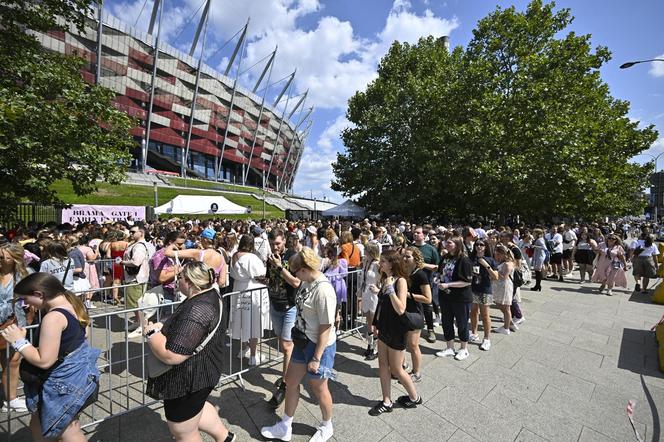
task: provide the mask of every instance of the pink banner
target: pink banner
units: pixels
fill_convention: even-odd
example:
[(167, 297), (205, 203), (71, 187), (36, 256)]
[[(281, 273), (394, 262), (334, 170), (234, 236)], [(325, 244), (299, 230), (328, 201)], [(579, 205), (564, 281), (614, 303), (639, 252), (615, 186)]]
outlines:
[(62, 223), (69, 223), (73, 224), (78, 223), (96, 221), (101, 224), (107, 221), (124, 221), (130, 219), (134, 221), (145, 219), (145, 206), (122, 206), (100, 205), (73, 205), (71, 208), (62, 210)]

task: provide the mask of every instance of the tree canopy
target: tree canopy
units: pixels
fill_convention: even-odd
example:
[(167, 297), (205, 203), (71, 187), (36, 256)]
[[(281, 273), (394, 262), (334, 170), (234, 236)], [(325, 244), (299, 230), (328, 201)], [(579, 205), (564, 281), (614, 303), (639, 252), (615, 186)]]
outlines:
[(42, 47), (33, 32), (82, 30), (92, 4), (90, 0), (3, 0), (0, 4), (0, 78), (0, 214), (10, 215), (21, 200), (52, 204), (61, 203), (49, 186), (58, 179), (70, 180), (77, 195), (83, 195), (95, 191), (98, 177), (114, 184), (121, 182), (131, 157), (128, 149), (135, 144), (129, 132), (134, 123), (128, 116), (113, 106), (114, 93), (108, 89), (86, 83), (79, 72), (86, 62), (78, 57), (51, 52)]
[(652, 125), (642, 129), (627, 117), (629, 103), (611, 97), (608, 85), (601, 80), (600, 69), (612, 56), (606, 47), (591, 48), (590, 36), (564, 32), (573, 19), (570, 9), (555, 10), (555, 4), (533, 0), (525, 12), (499, 8), (479, 22), (467, 47), (448, 50), (434, 37), (423, 38), (415, 45), (395, 42), (378, 67), (378, 78), (350, 99), (346, 118), (353, 124), (341, 134), (347, 153), (339, 154), (333, 166), (335, 177), (331, 187), (347, 196), (360, 196), (360, 203), (376, 212), (417, 217), (430, 216), (459, 218), (521, 215), (532, 219), (562, 216), (593, 218), (638, 213), (646, 204), (640, 193), (646, 188), (652, 165), (629, 164), (628, 160), (651, 146), (658, 136)]

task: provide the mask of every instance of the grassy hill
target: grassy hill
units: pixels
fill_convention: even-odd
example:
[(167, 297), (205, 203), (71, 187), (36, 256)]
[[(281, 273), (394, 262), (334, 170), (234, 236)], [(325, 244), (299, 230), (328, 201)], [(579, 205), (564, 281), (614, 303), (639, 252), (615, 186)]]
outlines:
[(262, 190), (255, 187), (236, 185), (218, 182), (203, 180), (188, 178), (188, 179), (172, 177), (165, 178), (171, 183), (176, 186), (192, 188), (209, 189), (223, 191), (236, 191), (241, 192), (261, 194)]
[[(105, 183), (98, 183), (98, 192), (84, 196), (79, 196), (75, 194), (70, 183), (66, 181), (58, 181), (52, 187), (64, 202), (70, 204), (96, 204), (117, 205), (154, 206), (154, 193), (153, 188), (148, 186), (130, 185), (123, 184), (115, 186)], [(166, 187), (158, 187), (158, 199), (159, 205), (164, 204), (179, 195), (221, 195), (234, 203), (245, 207), (252, 206), (252, 215), (246, 215), (224, 216), (228, 218), (263, 218), (263, 202), (249, 195), (240, 195), (229, 193), (212, 192), (195, 189), (178, 189)], [(265, 218), (283, 218), (285, 213), (274, 206), (265, 203)]]

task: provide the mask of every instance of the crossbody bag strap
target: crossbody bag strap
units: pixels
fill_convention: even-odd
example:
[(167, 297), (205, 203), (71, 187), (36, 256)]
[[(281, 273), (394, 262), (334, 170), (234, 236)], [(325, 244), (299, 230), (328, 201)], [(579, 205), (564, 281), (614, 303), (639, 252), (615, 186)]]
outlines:
[(223, 314), (223, 303), (221, 297), (219, 297), (219, 302), (220, 312), (218, 321), (214, 329), (213, 330), (206, 338), (194, 351), (194, 355), (201, 352), (213, 337), (218, 329), (221, 323)]
[[(296, 326), (300, 323), (302, 324), (302, 330), (298, 325), (298, 327), (302, 332), (306, 332), (306, 323), (303, 317), (302, 311), (299, 307), (297, 300), (298, 300), (298, 296), (296, 293), (296, 308), (297, 314), (296, 312), (297, 317)], [(313, 290), (313, 289), (317, 287), (322, 283), (326, 283), (331, 284), (327, 279), (323, 281), (318, 281), (307, 290), (308, 293), (306, 298), (300, 296), (301, 300), (303, 306), (307, 298), (308, 299), (309, 295)]]
[(72, 259), (70, 258), (68, 258), (67, 266), (65, 272), (65, 273), (61, 282), (64, 287), (65, 283), (69, 270), (71, 266)]

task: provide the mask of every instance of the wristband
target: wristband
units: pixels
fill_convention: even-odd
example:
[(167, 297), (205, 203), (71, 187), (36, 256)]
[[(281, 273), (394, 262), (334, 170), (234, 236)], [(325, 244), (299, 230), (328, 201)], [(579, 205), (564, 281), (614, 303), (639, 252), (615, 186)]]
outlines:
[(145, 332), (145, 337), (149, 340), (153, 335), (157, 333), (161, 333), (161, 329), (154, 328), (154, 329), (149, 330), (146, 334)]
[(12, 347), (16, 350), (15, 351), (19, 352), (24, 348), (27, 346), (31, 345), (31, 344), (26, 338), (22, 338), (12, 343)]
[(320, 358), (319, 360), (316, 356), (312, 356), (312, 359), (311, 357), (310, 362), (316, 362), (320, 363)]

